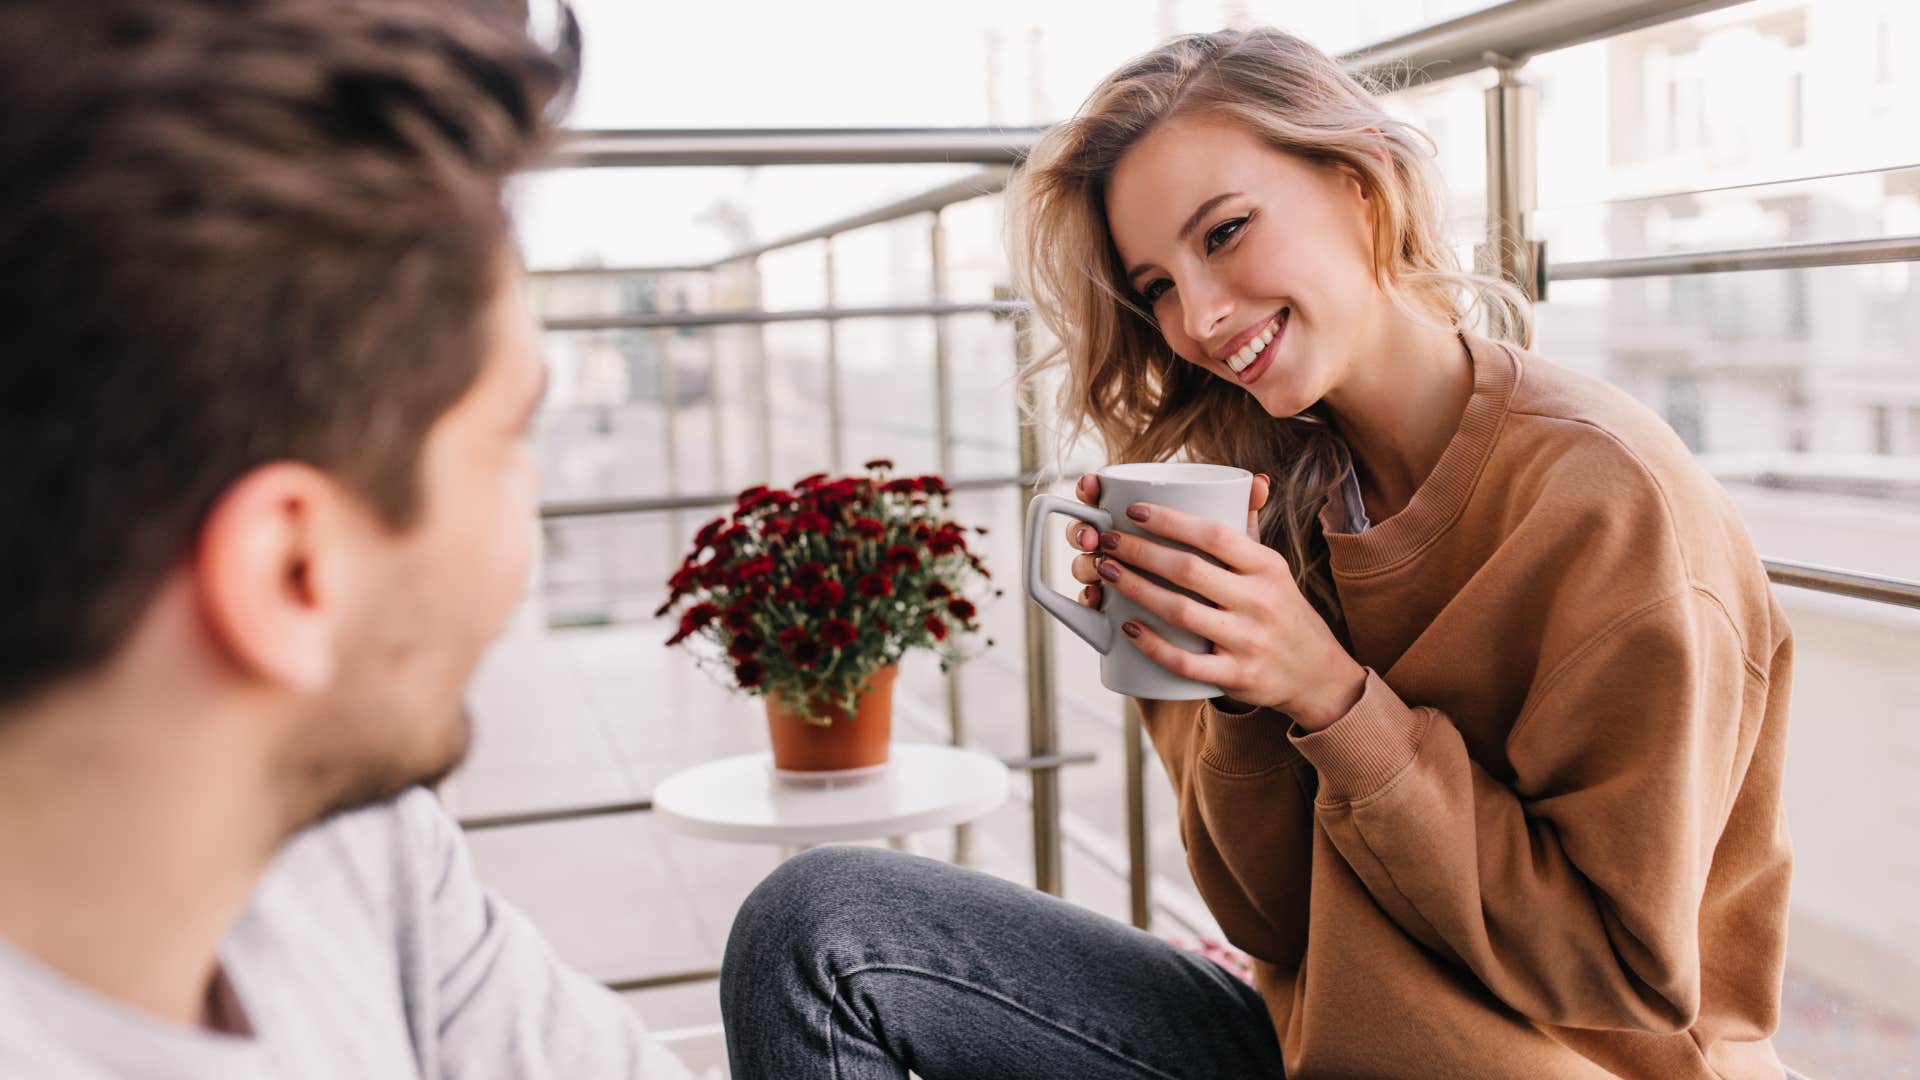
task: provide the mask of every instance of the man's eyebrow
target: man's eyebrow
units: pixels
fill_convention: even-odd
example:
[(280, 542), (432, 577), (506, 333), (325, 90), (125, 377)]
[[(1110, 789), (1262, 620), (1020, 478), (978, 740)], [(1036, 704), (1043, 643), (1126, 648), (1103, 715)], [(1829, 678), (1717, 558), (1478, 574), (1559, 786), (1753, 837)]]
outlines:
[[(1225, 200), (1243, 194), (1235, 191), (1218, 194), (1208, 199), (1198, 206), (1181, 227), (1177, 235), (1179, 240), (1184, 242), (1212, 210)], [(1127, 271), (1127, 280), (1131, 281), (1144, 271), (1151, 268), (1152, 264), (1142, 263)]]

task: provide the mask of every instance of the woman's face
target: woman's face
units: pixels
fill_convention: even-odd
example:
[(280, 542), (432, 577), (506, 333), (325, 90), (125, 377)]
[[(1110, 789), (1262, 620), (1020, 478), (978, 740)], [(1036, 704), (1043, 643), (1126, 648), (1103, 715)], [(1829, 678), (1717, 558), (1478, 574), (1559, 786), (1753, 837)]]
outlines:
[(1108, 180), (1106, 220), (1130, 285), (1176, 355), (1246, 389), (1276, 418), (1297, 415), (1338, 388), (1370, 334), (1384, 300), (1373, 280), (1370, 205), (1352, 176), (1271, 148), (1240, 126), (1201, 116), (1163, 122), (1124, 155)]

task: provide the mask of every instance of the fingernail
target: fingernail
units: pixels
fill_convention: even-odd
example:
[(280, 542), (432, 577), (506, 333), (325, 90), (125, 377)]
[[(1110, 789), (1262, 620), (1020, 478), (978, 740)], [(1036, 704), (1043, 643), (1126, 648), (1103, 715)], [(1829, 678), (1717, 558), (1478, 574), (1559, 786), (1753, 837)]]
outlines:
[(1103, 559), (1098, 564), (1097, 571), (1102, 578), (1108, 581), (1118, 581), (1120, 577), (1119, 567), (1111, 561)]
[(1272, 482), (1271, 478), (1268, 474), (1262, 473), (1258, 473), (1257, 477), (1271, 486)]
[(1091, 528), (1083, 525), (1078, 527), (1075, 531), (1074, 538), (1075, 545), (1084, 549), (1088, 547), (1087, 535)]
[(1141, 522), (1148, 520), (1149, 512), (1147, 508), (1141, 504), (1133, 504), (1128, 507), (1126, 511), (1127, 516), (1133, 520)]
[(1125, 634), (1131, 638), (1138, 638), (1143, 630), (1139, 623), (1131, 621), (1127, 621), (1122, 624), (1122, 629)]
[(1120, 539), (1118, 533), (1107, 532), (1100, 535), (1099, 540), (1099, 544), (1102, 549), (1110, 551), (1117, 549)]

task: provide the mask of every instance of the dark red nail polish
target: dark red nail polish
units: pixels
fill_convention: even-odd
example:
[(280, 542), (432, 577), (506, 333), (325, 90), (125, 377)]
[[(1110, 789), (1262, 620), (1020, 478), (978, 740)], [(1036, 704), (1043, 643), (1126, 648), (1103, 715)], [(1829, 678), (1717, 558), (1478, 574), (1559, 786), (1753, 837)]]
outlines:
[(1099, 546), (1104, 550), (1111, 551), (1117, 549), (1119, 542), (1119, 538), (1118, 534), (1109, 532), (1101, 534), (1099, 540)]
[(1130, 519), (1141, 522), (1148, 520), (1149, 512), (1146, 507), (1140, 504), (1134, 504), (1127, 507), (1126, 514)]
[(1127, 621), (1122, 624), (1122, 628), (1124, 633), (1131, 638), (1138, 638), (1142, 632), (1142, 628), (1138, 623), (1131, 621)]
[(1109, 560), (1101, 559), (1096, 570), (1102, 578), (1109, 581), (1119, 581), (1120, 573), (1118, 566)]

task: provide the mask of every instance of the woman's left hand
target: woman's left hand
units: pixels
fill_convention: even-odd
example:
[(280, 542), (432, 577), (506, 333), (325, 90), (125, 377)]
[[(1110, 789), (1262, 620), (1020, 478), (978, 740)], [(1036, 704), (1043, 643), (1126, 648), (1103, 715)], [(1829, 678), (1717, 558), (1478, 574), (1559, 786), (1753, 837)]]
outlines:
[[(1117, 590), (1150, 612), (1215, 644), (1212, 653), (1193, 653), (1171, 643), (1142, 622), (1128, 621), (1122, 628), (1142, 652), (1176, 675), (1217, 685), (1238, 702), (1281, 710), (1308, 731), (1326, 728), (1350, 710), (1364, 692), (1366, 675), (1297, 588), (1288, 565), (1279, 554), (1235, 528), (1153, 504), (1135, 503), (1125, 511), (1140, 529), (1207, 553), (1224, 565), (1219, 567), (1198, 556), (1117, 531), (1100, 534), (1098, 570), (1106, 588)], [(1136, 567), (1208, 599), (1214, 607), (1158, 585), (1136, 572)]]

